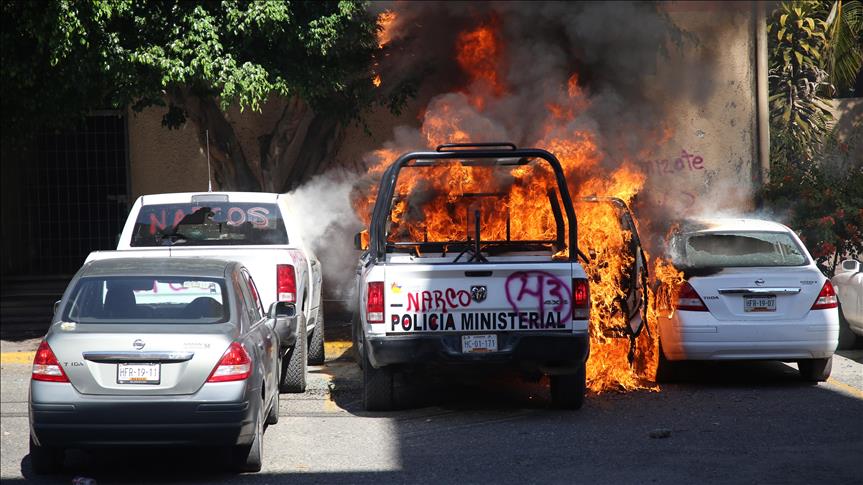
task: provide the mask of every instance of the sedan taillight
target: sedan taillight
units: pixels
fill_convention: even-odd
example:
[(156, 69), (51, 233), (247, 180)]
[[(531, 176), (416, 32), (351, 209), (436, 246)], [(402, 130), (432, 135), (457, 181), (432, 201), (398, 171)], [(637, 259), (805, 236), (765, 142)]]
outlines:
[(68, 378), (59, 363), (55, 355), (45, 339), (44, 339), (40, 344), (36, 352), (34, 359), (31, 376), (32, 380), (55, 382), (69, 382)]
[(688, 282), (684, 282), (678, 293), (678, 298), (675, 307), (677, 310), (696, 311), (708, 311), (708, 309), (696, 291)]
[(250, 376), (252, 367), (250, 356), (242, 345), (236, 342), (232, 342), (212, 372), (207, 382), (223, 382), (244, 380)]
[(821, 290), (815, 302), (811, 308), (813, 310), (827, 309), (838, 308), (838, 299), (834, 289), (830, 281), (827, 280)]

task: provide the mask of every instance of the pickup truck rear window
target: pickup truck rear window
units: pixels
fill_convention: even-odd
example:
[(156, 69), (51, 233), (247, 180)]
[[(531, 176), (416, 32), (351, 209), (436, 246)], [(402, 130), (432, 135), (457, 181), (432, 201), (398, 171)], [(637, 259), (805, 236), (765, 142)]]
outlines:
[(85, 323), (122, 323), (126, 321), (161, 323), (219, 323), (227, 321), (229, 315), (224, 280), (195, 277), (163, 277), (126, 276), (122, 277), (92, 277), (82, 278), (75, 287), (64, 314), (64, 320)]
[(288, 238), (281, 212), (276, 204), (226, 202), (203, 205), (188, 203), (144, 205), (138, 214), (130, 245), (136, 247), (171, 246), (175, 245), (190, 246), (261, 245), (281, 245), (288, 244)]
[(685, 236), (685, 265), (690, 268), (725, 267), (750, 267), (799, 266), (807, 264), (807, 258), (788, 233), (747, 231), (737, 232), (717, 233), (713, 232), (689, 234)]

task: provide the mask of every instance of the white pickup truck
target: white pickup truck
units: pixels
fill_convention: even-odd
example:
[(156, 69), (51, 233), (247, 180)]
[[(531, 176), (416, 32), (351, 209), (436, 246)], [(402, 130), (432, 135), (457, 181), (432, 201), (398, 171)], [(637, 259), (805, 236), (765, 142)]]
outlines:
[[(529, 374), (549, 374), (552, 400), (558, 407), (581, 408), (586, 388), (585, 363), (589, 353), (588, 321), (590, 310), (589, 282), (578, 260), (576, 216), (561, 165), (551, 153), (538, 149), (520, 149), (506, 143), (443, 145), (433, 152), (413, 152), (402, 155), (383, 173), (370, 222), (367, 245), (364, 232), (356, 235), (355, 246), (363, 252), (358, 265), (358, 304), (353, 323), (354, 348), (363, 373), (363, 402), (366, 410), (388, 410), (398, 405), (394, 388), (395, 375), (415, 367), (447, 366), (490, 367), (511, 366)], [(524, 197), (526, 187), (537, 182), (543, 184), (538, 196)], [(445, 217), (432, 219), (434, 208)]]
[(321, 294), (321, 265), (298, 231), (286, 195), (269, 193), (225, 192), (173, 193), (140, 196), (134, 203), (119, 239), (117, 251), (98, 251), (90, 254), (87, 260), (123, 257), (205, 257), (239, 261), (249, 270), (264, 307), (281, 315), (297, 316), (289, 320), (296, 328), (296, 344), (289, 345), (293, 338), (283, 340), (280, 386), (283, 392), (303, 392), (305, 388), (306, 363), (319, 366), (324, 360), (324, 327)]

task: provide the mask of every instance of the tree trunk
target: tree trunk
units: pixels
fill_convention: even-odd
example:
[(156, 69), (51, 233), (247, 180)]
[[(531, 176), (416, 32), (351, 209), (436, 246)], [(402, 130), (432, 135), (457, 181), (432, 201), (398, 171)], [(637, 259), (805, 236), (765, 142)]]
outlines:
[(214, 186), (221, 190), (284, 192), (299, 185), (327, 168), (327, 162), (339, 147), (343, 133), (342, 124), (335, 117), (317, 114), (298, 96), (285, 101), (281, 115), (270, 132), (258, 136), (259, 159), (255, 160), (247, 156), (238, 138), (235, 128), (212, 97), (199, 97), (192, 94), (186, 89), (176, 89), (169, 94), (171, 102), (183, 108), (188, 119), (198, 127), (198, 136), (202, 149), (207, 150), (207, 129), (209, 133), (210, 161)]

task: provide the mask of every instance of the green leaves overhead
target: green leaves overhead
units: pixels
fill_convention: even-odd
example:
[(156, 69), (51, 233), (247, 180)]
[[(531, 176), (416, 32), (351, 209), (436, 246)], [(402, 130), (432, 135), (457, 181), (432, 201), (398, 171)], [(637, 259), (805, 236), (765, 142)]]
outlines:
[(11, 0), (2, 3), (2, 69), (4, 129), (35, 119), (35, 125), (63, 120), (98, 107), (121, 108), (135, 102), (138, 108), (163, 102), (165, 92), (177, 88), (190, 88), (197, 94), (217, 97), (223, 108), (233, 103), (257, 111), (270, 94), (299, 95), (317, 110), (328, 110), (352, 116), (374, 99), (371, 66), (379, 49), (376, 41), (377, 23), (362, 3), (351, 1), (322, 1), (306, 2), (225, 0), (144, 2), (129, 0), (53, 0), (42, 2)]

